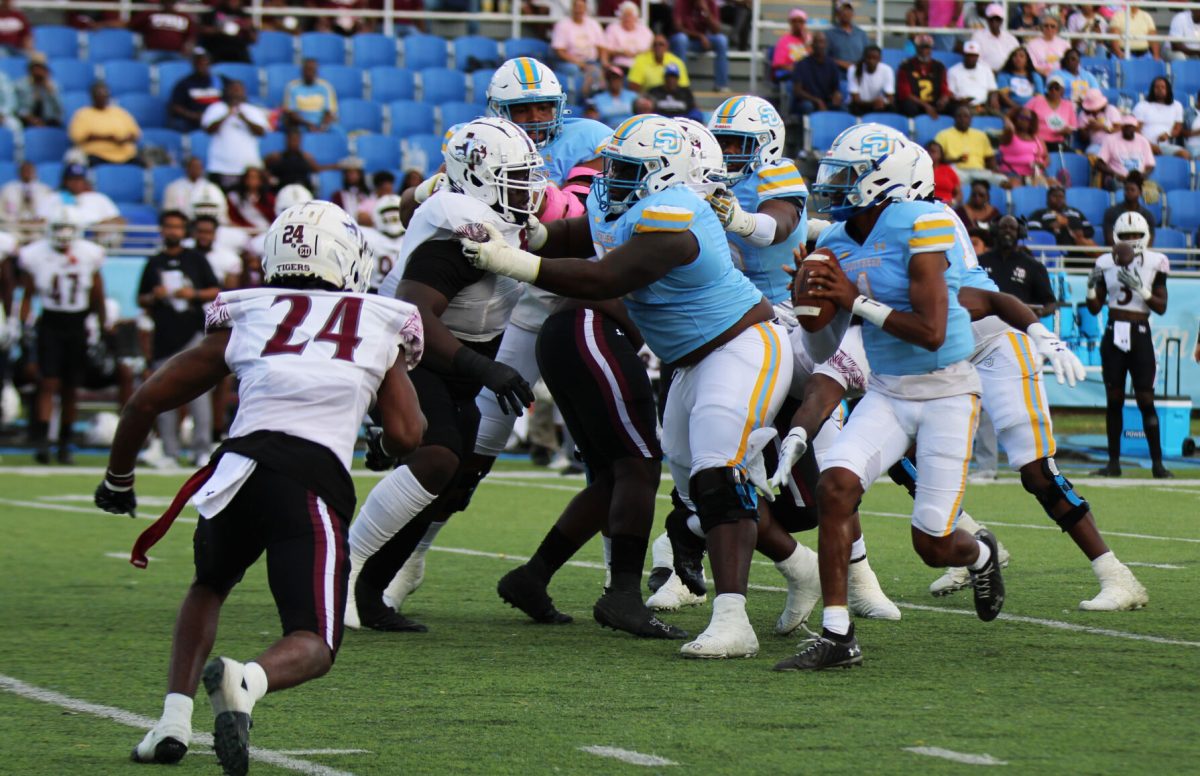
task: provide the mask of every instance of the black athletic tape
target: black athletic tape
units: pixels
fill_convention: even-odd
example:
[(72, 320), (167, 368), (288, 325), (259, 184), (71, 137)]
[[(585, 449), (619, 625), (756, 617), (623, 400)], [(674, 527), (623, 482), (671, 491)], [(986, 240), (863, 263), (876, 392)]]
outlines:
[(740, 471), (731, 467), (704, 469), (690, 477), (689, 491), (703, 530), (706, 534), (713, 528), (721, 524), (734, 523), (744, 519), (758, 520), (756, 507), (757, 497), (753, 488)]

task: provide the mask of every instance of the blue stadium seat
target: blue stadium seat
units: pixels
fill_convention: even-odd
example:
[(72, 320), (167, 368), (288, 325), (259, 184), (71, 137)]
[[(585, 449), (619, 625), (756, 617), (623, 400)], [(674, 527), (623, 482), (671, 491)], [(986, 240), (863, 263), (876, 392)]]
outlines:
[[(1036, 248), (1031, 250), (1034, 256), (1049, 268), (1056, 268), (1063, 255), (1063, 250), (1056, 248)], [(1052, 233), (1040, 230), (1030, 230), (1025, 241), (1026, 245), (1039, 245), (1043, 246), (1056, 245), (1056, 238)]]
[(470, 75), (470, 95), (473, 102), (487, 104), (487, 90), (490, 84), (492, 73), (484, 71), (478, 71)]
[[(997, 185), (992, 185), (989, 189), (989, 199), (991, 203), (1002, 215), (1006, 215), (1010, 213), (1009, 198), (1009, 191)], [(969, 190), (963, 192), (964, 198), (969, 196)]]
[(1195, 95), (1200, 89), (1200, 60), (1186, 59), (1171, 62), (1171, 78), (1173, 90), (1179, 97), (1186, 109), (1187, 101), (1184, 95)]
[(382, 131), (383, 122), (382, 109), (380, 105), (371, 101), (356, 99), (339, 100), (339, 110), (338, 123), (345, 131), (350, 132), (364, 131), (374, 133), (378, 133)]
[(504, 42), (504, 58), (509, 59), (520, 57), (531, 57), (545, 62), (549, 57), (551, 52), (549, 44), (544, 40), (533, 38), (510, 38)]
[(914, 132), (916, 141), (923, 146), (927, 145), (942, 130), (953, 126), (953, 118), (948, 116), (939, 116), (932, 118), (927, 115), (919, 115), (914, 120)]
[(1054, 153), (1050, 155), (1047, 171), (1049, 177), (1059, 179), (1059, 171), (1065, 168), (1067, 180), (1063, 185), (1070, 186), (1084, 186), (1090, 183), (1090, 164), (1088, 159), (1085, 155), (1068, 152), (1060, 153)]
[(356, 136), (354, 140), (355, 154), (362, 159), (366, 170), (371, 171), (376, 171), (384, 169), (393, 169), (399, 166), (400, 157), (398, 144), (394, 136), (374, 134)]
[(333, 64), (346, 64), (346, 40), (343, 36), (327, 32), (307, 32), (300, 35), (299, 40), (300, 59), (314, 59), (322, 65)]
[(961, 63), (963, 59), (962, 55), (955, 52), (935, 49), (933, 53), (933, 59), (939, 61), (945, 66), (947, 70), (957, 64)]
[(1166, 75), (1166, 65), (1161, 61), (1147, 57), (1124, 60), (1120, 60), (1120, 87), (1122, 91), (1128, 93), (1132, 92), (1145, 93), (1149, 91), (1149, 87), (1154, 78)]
[(185, 173), (182, 167), (174, 166), (158, 166), (150, 169), (153, 204), (161, 204), (165, 189), (170, 183), (180, 178), (184, 177)]
[(264, 158), (271, 153), (282, 152), (286, 146), (286, 137), (284, 133), (279, 131), (273, 131), (265, 133), (259, 140), (259, 147), (260, 155)]
[(973, 128), (993, 136), (997, 136), (1003, 131), (1004, 123), (1003, 117), (995, 116), (975, 116), (972, 121), (972, 128)]
[(1017, 186), (1010, 191), (1012, 206), (1012, 215), (1019, 217), (1028, 217), (1034, 212), (1045, 207), (1047, 188), (1039, 186)]
[(482, 69), (492, 73), (501, 62), (498, 44), (494, 39), (476, 35), (459, 37), (454, 40), (454, 57), (455, 67), (464, 73)]
[(809, 148), (818, 153), (824, 153), (840, 133), (855, 123), (857, 119), (846, 112), (818, 111), (807, 116), (807, 125), (809, 133)]
[(77, 110), (91, 104), (90, 92), (86, 90), (73, 90), (75, 91), (64, 92), (60, 94), (60, 101), (62, 105), (65, 124), (69, 124), (71, 118)]
[(151, 80), (150, 75), (150, 67), (147, 63), (131, 60), (106, 61), (102, 66), (105, 80), (113, 96), (118, 96), (126, 94), (138, 94), (145, 95), (149, 93)]
[(1200, 191), (1185, 189), (1167, 190), (1167, 225), (1184, 231), (1193, 235), (1200, 226)]
[[(1190, 161), (1176, 156), (1156, 156), (1154, 173), (1149, 177), (1156, 182), (1162, 190), (1192, 188), (1192, 166)], [(1200, 64), (1199, 59), (1196, 64)]]
[(154, 75), (157, 86), (155, 94), (169, 100), (175, 84), (191, 73), (192, 67), (191, 62), (177, 61), (166, 61), (158, 64), (153, 70)]
[(398, 100), (389, 104), (388, 109), (390, 117), (389, 131), (392, 136), (403, 137), (411, 135), (435, 133), (436, 128), (435, 123), (434, 108), (433, 104), (408, 100)]
[(134, 33), (128, 29), (114, 28), (97, 30), (88, 34), (87, 39), (87, 51), (89, 60), (95, 62), (106, 62), (116, 60), (130, 60), (136, 56), (136, 49)]
[(318, 173), (317, 178), (317, 189), (315, 193), (318, 199), (331, 200), (334, 193), (340, 190), (342, 182), (342, 171), (338, 170), (326, 170)]
[(94, 184), (97, 191), (106, 195), (114, 201), (143, 202), (145, 197), (145, 180), (143, 168), (135, 165), (125, 164), (99, 164), (92, 169)]
[(866, 123), (876, 123), (896, 129), (906, 136), (911, 136), (910, 122), (909, 118), (897, 113), (885, 112), (887, 113), (870, 113), (866, 114), (862, 117), (862, 121)]
[(34, 49), (46, 55), (47, 59), (51, 61), (62, 59), (76, 59), (79, 55), (79, 32), (73, 28), (63, 26), (47, 25), (35, 25), (32, 31)]
[(295, 37), (285, 32), (264, 30), (259, 32), (256, 42), (250, 48), (252, 62), (258, 66), (264, 66), (272, 64), (293, 63), (295, 59)]
[(390, 66), (379, 66), (371, 68), (368, 72), (371, 100), (381, 104), (385, 104), (398, 100), (411, 100), (415, 98), (415, 81), (413, 72), (405, 68)]
[(1102, 224), (1105, 212), (1111, 203), (1110, 193), (1100, 189), (1089, 188), (1085, 185), (1077, 185), (1066, 189), (1066, 198), (1067, 204), (1081, 211), (1091, 224)]
[(2, 185), (16, 179), (18, 174), (18, 164), (14, 161), (0, 161), (0, 185)]
[(1107, 308), (1102, 308), (1100, 315), (1096, 315), (1087, 310), (1086, 305), (1080, 304), (1078, 307), (1078, 327), (1079, 335), (1084, 338), (1094, 340), (1099, 340), (1104, 325), (1103, 320)]
[(422, 101), (433, 104), (440, 104), (446, 102), (464, 100), (466, 95), (466, 79), (464, 74), (458, 71), (442, 67), (433, 67), (421, 70), (419, 74), (421, 85)]
[(484, 115), (486, 111), (486, 105), (482, 104), (463, 102), (450, 102), (442, 104), (439, 108), (441, 117), (440, 129), (443, 134), (454, 125), (467, 122)]
[(447, 43), (442, 37), (419, 33), (414, 33), (404, 38), (402, 43), (404, 55), (404, 66), (413, 70), (420, 70), (433, 67), (445, 68), (448, 62)]
[(334, 132), (326, 132), (324, 133), (305, 133), (302, 142), (302, 148), (313, 156), (317, 163), (324, 165), (340, 163), (344, 157), (348, 155), (348, 144), (344, 135)]
[(886, 48), (882, 50), (882, 62), (889, 65), (893, 70), (898, 73), (899, 68), (903, 61), (908, 58), (905, 51), (901, 49)]
[(363, 69), (381, 66), (395, 67), (398, 62), (398, 50), (396, 38), (377, 33), (360, 33), (353, 36), (352, 41), (352, 63)]
[(0, 160), (7, 161), (15, 160), (15, 141), (14, 132), (6, 127), (0, 126)]
[(167, 103), (165, 99), (147, 94), (132, 93), (123, 95), (116, 99), (117, 104), (131, 114), (140, 127), (144, 129), (165, 127), (167, 116)]
[(425, 176), (433, 173), (440, 165), (442, 161), (442, 137), (435, 134), (412, 135), (401, 140), (401, 159), (403, 169), (419, 169)]
[(187, 134), (188, 146), (188, 154), (201, 160), (207, 163), (207, 156), (210, 140), (210, 136), (206, 133), (200, 130), (195, 130)]
[[(139, 202), (116, 202), (118, 209), (129, 225), (136, 227), (156, 227), (158, 222), (158, 212), (156, 206), (143, 204)], [(152, 251), (159, 244), (159, 238), (157, 230), (140, 229), (126, 234), (122, 246), (127, 249)]]
[(273, 106), (282, 105), (284, 91), (288, 82), (300, 77), (300, 67), (292, 64), (275, 64), (265, 68), (266, 77), (265, 98), (267, 104)]
[(60, 161), (47, 161), (36, 164), (37, 175), (38, 180), (56, 189), (60, 186), (64, 164)]
[[(260, 72), (259, 68), (253, 64), (230, 62), (216, 64), (212, 66), (212, 73), (223, 80), (237, 80), (242, 82), (245, 87), (247, 94), (252, 100), (262, 94)], [(273, 67), (287, 67), (294, 68), (298, 74), (298, 69), (295, 65), (268, 66), (268, 74)]]
[(28, 60), (22, 56), (0, 58), (0, 71), (12, 81), (15, 81), (27, 75)]
[(71, 91), (87, 91), (95, 80), (95, 67), (93, 63), (72, 59), (58, 59), (50, 61), (49, 66), (52, 78), (57, 84), (60, 94)]
[(1141, 203), (1151, 214), (1151, 226), (1157, 228), (1163, 224), (1163, 218), (1165, 210), (1165, 203), (1161, 197), (1158, 201), (1152, 204), (1144, 201)]
[[(1188, 237), (1187, 233), (1171, 227), (1163, 227), (1155, 230), (1153, 241), (1153, 247), (1157, 249), (1186, 249), (1188, 247)], [(1177, 257), (1171, 256), (1172, 260)]]
[[(61, 162), (63, 157), (70, 145), (66, 131), (60, 128), (48, 127), (29, 127), (24, 130), (24, 159), (35, 163), (48, 162)], [(56, 178), (53, 182), (46, 181), (49, 185), (57, 186), (58, 182)]]
[(320, 77), (329, 82), (334, 89), (339, 102), (345, 99), (362, 99), (364, 90), (364, 73), (358, 66), (340, 65), (325, 65), (320, 68)]
[(1115, 61), (1106, 57), (1082, 57), (1081, 62), (1081, 69), (1092, 72), (1100, 83), (1101, 88), (1115, 88), (1117, 84), (1117, 69)]

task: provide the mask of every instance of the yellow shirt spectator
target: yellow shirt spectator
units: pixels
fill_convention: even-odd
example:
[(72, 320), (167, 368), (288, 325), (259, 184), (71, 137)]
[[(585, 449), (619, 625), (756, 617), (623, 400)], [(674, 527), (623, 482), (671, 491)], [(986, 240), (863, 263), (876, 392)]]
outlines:
[(938, 133), (935, 139), (943, 148), (945, 159), (952, 162), (965, 155), (965, 159), (955, 164), (959, 167), (967, 170), (977, 169), (981, 170), (986, 168), (985, 160), (994, 156), (995, 152), (987, 135), (978, 129), (970, 128), (963, 132), (953, 126)]
[(646, 91), (663, 84), (664, 78), (664, 70), (667, 65), (674, 64), (679, 68), (681, 86), (687, 87), (690, 83), (685, 63), (673, 54), (667, 52), (662, 55), (662, 61), (655, 61), (655, 51), (652, 49), (635, 57), (627, 78), (631, 88), (640, 91)]
[[(1144, 36), (1156, 34), (1156, 27), (1150, 14), (1133, 6), (1129, 21), (1129, 47), (1131, 52), (1143, 53), (1151, 46)], [(1126, 23), (1126, 12), (1122, 10), (1114, 14), (1109, 22), (1109, 32), (1118, 35), (1124, 35)], [(1116, 42), (1123, 44), (1123, 39)]]
[(105, 163), (126, 163), (137, 155), (137, 141), (140, 137), (140, 128), (131, 115), (123, 109), (109, 103), (108, 89), (102, 82), (93, 85), (92, 94), (93, 105), (77, 109), (70, 122), (68, 132), (71, 142), (86, 153), (89, 159)]

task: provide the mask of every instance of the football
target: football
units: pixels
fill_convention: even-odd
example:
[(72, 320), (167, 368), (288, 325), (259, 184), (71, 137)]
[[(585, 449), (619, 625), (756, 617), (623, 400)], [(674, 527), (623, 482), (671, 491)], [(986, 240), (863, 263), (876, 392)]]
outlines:
[(809, 292), (807, 267), (811, 267), (810, 262), (826, 261), (837, 262), (836, 256), (828, 248), (818, 248), (806, 257), (795, 277), (792, 297), (794, 312), (801, 325), (808, 331), (813, 332), (823, 329), (833, 318), (837, 310), (836, 304), (831, 300), (812, 297)]
[(1113, 252), (1114, 262), (1118, 267), (1126, 267), (1132, 264), (1135, 257), (1132, 246), (1128, 243), (1118, 242), (1114, 248)]

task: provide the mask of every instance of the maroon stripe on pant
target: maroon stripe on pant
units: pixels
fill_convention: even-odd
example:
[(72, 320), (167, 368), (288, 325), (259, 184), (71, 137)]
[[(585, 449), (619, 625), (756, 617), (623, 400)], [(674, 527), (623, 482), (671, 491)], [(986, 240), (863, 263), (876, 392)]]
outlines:
[[(593, 321), (596, 339), (600, 350), (604, 358), (608, 363), (617, 380), (621, 394), (620, 398), (628, 409), (626, 413), (635, 432), (641, 437), (640, 441), (649, 451), (655, 451), (655, 446), (652, 441), (657, 439), (656, 429), (652, 428), (648, 431), (639, 425), (640, 416), (635, 410), (630, 401), (634, 395), (629, 386), (620, 359), (613, 353), (605, 333), (599, 313), (593, 313)], [(635, 443), (635, 449), (640, 450)]]

